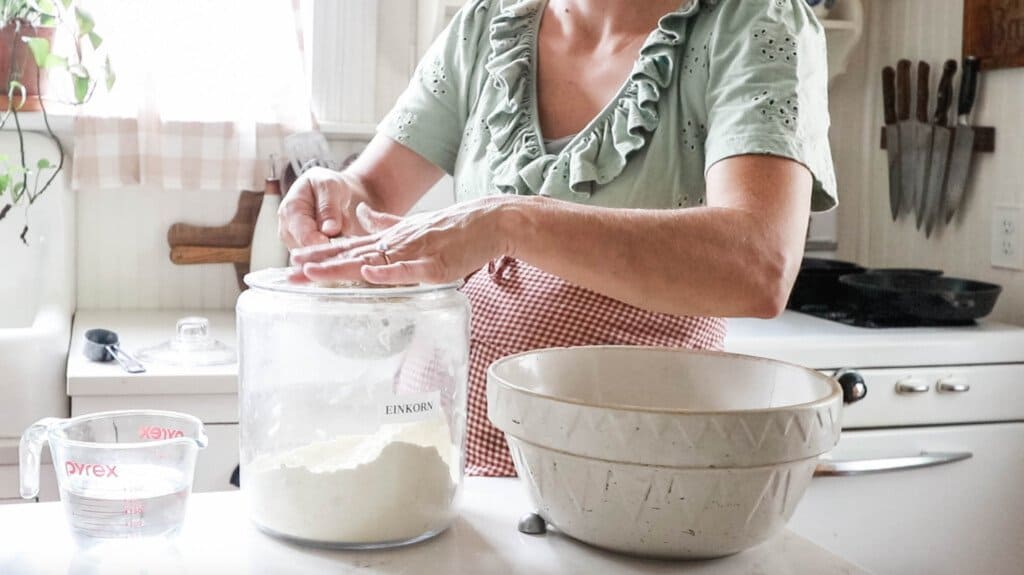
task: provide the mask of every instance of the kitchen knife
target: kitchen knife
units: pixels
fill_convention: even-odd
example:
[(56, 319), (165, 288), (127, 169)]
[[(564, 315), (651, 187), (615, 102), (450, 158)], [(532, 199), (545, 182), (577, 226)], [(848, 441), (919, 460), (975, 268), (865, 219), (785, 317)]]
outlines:
[(912, 63), (908, 60), (899, 60), (896, 71), (897, 91), (896, 105), (897, 107), (898, 137), (900, 153), (899, 161), (900, 187), (899, 193), (900, 199), (900, 214), (910, 211), (913, 196), (913, 178), (911, 158), (916, 134), (914, 122), (911, 118), (910, 104), (911, 96), (911, 85), (910, 76)]
[(933, 121), (933, 135), (927, 184), (923, 197), (922, 212), (924, 212), (926, 237), (929, 237), (938, 219), (947, 172), (951, 141), (953, 133), (949, 126), (949, 114), (953, 97), (953, 81), (957, 71), (958, 65), (956, 60), (946, 60), (937, 91), (937, 103)]
[(922, 199), (926, 188), (933, 132), (929, 120), (928, 108), (930, 99), (929, 89), (930, 71), (930, 65), (926, 62), (918, 62), (917, 73), (915, 125), (915, 132), (912, 161), (913, 171), (913, 187), (912, 206), (915, 216), (915, 224), (917, 229), (921, 228), (924, 218), (922, 207)]
[(961, 206), (973, 156), (975, 133), (968, 121), (976, 100), (979, 77), (979, 62), (975, 57), (970, 56), (964, 59), (958, 105), (958, 121), (953, 136), (953, 141), (943, 209), (945, 223), (948, 224)]
[(888, 66), (883, 69), (882, 75), (883, 105), (885, 125), (886, 145), (888, 164), (889, 192), (890, 209), (893, 221), (897, 221), (900, 211), (900, 158), (899, 135), (897, 124), (896, 97), (896, 71), (892, 66)]

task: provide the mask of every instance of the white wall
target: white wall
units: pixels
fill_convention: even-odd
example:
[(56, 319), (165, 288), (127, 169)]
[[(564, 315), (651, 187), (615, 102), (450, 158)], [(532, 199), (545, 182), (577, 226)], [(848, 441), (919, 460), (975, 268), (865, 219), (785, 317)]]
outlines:
[(938, 236), (927, 240), (909, 219), (893, 223), (889, 214), (886, 154), (879, 147), (879, 127), (882, 122), (880, 78), (883, 65), (895, 65), (898, 59), (927, 60), (937, 71), (945, 59), (961, 56), (963, 0), (869, 0), (866, 43), (847, 74), (833, 85), (834, 152), (840, 175), (840, 257), (857, 260), (870, 266), (909, 266), (943, 268), (947, 274), (989, 281), (1003, 285), (1004, 291), (993, 317), (1024, 325), (1024, 273), (993, 268), (990, 264), (990, 225), (993, 204), (1024, 205), (1024, 95), (1024, 68), (983, 72), (974, 123), (998, 127), (996, 153), (977, 155), (964, 218)]
[[(226, 223), (234, 213), (239, 191), (233, 190), (220, 192), (168, 191), (155, 189), (125, 188), (119, 189), (78, 191), (77, 211), (78, 231), (78, 308), (106, 309), (233, 308), (239, 291), (232, 264), (175, 265), (170, 262), (166, 233), (175, 221), (214, 226)], [(345, 106), (317, 106), (324, 128), (353, 127), (364, 130), (385, 114), (407, 81), (415, 58), (416, 0), (331, 0), (319, 3), (312, 16), (320, 18), (313, 27), (322, 31), (310, 44), (319, 50), (311, 68), (319, 76), (313, 80), (314, 99), (342, 102)], [(340, 160), (362, 148), (371, 136), (346, 134), (331, 140), (331, 153)], [(435, 207), (444, 204), (451, 191), (442, 186), (425, 199), (424, 206)], [(359, 18), (376, 17), (378, 25), (365, 25)]]

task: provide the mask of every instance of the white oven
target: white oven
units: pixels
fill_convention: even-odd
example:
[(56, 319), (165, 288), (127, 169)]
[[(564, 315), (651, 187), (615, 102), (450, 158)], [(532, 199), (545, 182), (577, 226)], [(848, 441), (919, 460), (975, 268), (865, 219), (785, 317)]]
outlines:
[(991, 323), (968, 327), (871, 329), (847, 326), (789, 311), (777, 320), (738, 320), (731, 323), (726, 349), (801, 364), (841, 378), (852, 402), (843, 406), (843, 433), (839, 445), (823, 462), (789, 525), (794, 531), (878, 574), (1024, 574), (1024, 328)]

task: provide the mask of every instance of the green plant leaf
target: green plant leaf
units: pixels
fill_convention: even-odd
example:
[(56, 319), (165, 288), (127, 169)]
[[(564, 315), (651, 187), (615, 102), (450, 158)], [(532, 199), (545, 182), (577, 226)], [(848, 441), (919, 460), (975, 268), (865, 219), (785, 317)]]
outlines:
[(50, 53), (48, 56), (44, 65), (45, 69), (52, 69), (56, 68), (65, 69), (67, 68), (68, 64), (67, 58)]
[(6, 174), (0, 174), (0, 196), (7, 189), (10, 184), (10, 176)]
[(47, 158), (42, 158), (37, 161), (37, 168), (40, 170), (46, 169), (52, 167), (51, 163)]
[(39, 19), (39, 25), (42, 27), (55, 27), (59, 22), (56, 17), (46, 14), (42, 14)]
[(62, 6), (66, 9), (70, 9), (72, 4), (74, 0), (61, 0)]
[(105, 78), (106, 84), (106, 88), (109, 92), (113, 87), (116, 80), (116, 75), (112, 67), (111, 62), (108, 55), (105, 60), (104, 67)]
[(53, 17), (57, 15), (56, 7), (51, 0), (28, 0), (28, 4), (40, 14)]
[(94, 50), (98, 49), (104, 39), (93, 31), (89, 31), (88, 36), (89, 40)]
[(76, 5), (74, 11), (79, 30), (78, 34), (79, 38), (85, 36), (92, 32), (94, 25), (94, 21), (91, 15), (80, 7)]
[(22, 37), (22, 39), (29, 48), (38, 67), (43, 68), (46, 66), (48, 56), (50, 55), (50, 45), (48, 40), (44, 38), (34, 37)]
[(74, 89), (76, 102), (80, 104), (84, 102), (89, 90), (90, 81), (88, 76), (73, 75), (72, 78)]

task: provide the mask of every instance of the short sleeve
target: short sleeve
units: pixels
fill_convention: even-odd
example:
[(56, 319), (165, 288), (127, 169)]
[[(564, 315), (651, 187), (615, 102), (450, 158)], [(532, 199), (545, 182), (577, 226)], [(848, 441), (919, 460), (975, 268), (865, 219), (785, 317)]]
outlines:
[(729, 157), (748, 154), (765, 154), (789, 158), (807, 166), (814, 178), (811, 207), (812, 211), (826, 211), (837, 204), (835, 175), (828, 138), (829, 119), (827, 89), (828, 83), (826, 43), (822, 27), (804, 0), (721, 0), (714, 13), (716, 21), (708, 45), (709, 66), (707, 91), (708, 133), (705, 148), (705, 172), (718, 162)]
[(430, 47), (418, 65), (409, 84), (395, 105), (378, 126), (377, 131), (412, 150), (449, 174), (453, 172), (467, 118), (477, 91), (472, 88), (479, 80), (480, 58), (486, 48), (486, 32), (489, 20), (489, 0), (472, 0), (464, 6)]

